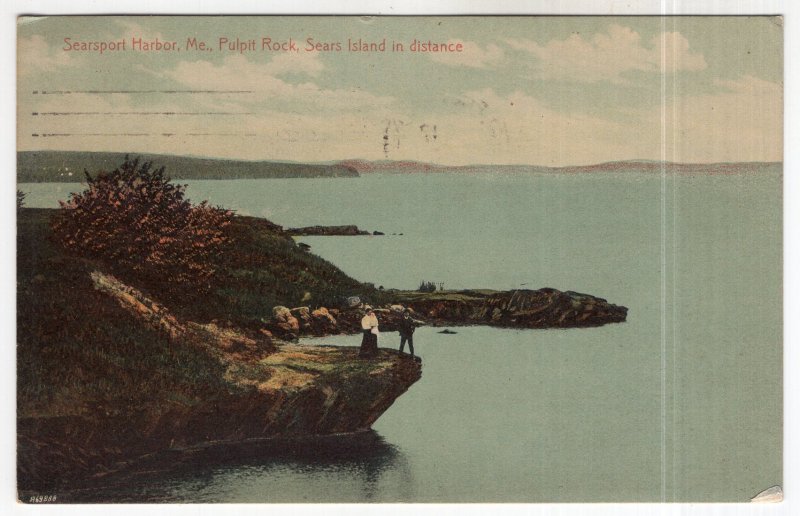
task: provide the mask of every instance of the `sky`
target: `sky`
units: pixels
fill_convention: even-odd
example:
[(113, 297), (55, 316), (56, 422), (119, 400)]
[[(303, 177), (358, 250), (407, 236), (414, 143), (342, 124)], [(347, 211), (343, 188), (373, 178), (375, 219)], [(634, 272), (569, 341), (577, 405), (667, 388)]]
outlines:
[[(782, 18), (767, 17), (77, 17), (21, 18), (18, 23), (18, 149), (146, 152), (245, 159), (321, 162), (349, 159), (422, 161), (444, 164), (519, 164), (561, 166), (634, 159), (694, 162), (782, 161), (783, 63)], [(445, 53), (410, 51), (412, 40), (461, 45), (462, 51)], [(348, 40), (387, 43), (385, 52), (348, 51)], [(175, 42), (175, 50), (140, 50), (132, 44), (137, 40)], [(293, 41), (297, 50), (263, 48), (264, 37), (278, 43)], [(97, 52), (98, 44), (125, 41), (125, 50)], [(210, 50), (187, 47), (190, 37), (206, 43)], [(309, 49), (308, 38), (335, 50)], [(220, 38), (243, 42), (238, 48), (220, 44)], [(87, 50), (70, 48), (75, 42), (88, 43)]]

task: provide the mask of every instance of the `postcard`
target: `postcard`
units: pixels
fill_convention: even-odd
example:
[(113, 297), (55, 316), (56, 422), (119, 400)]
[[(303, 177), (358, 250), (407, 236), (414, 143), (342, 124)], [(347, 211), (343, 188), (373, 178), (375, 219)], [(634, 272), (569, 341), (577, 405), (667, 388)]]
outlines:
[(326, 503), (775, 502), (783, 500), (782, 256), (783, 156), (783, 19), (779, 16), (28, 16), (17, 19), (17, 490), (21, 503)]

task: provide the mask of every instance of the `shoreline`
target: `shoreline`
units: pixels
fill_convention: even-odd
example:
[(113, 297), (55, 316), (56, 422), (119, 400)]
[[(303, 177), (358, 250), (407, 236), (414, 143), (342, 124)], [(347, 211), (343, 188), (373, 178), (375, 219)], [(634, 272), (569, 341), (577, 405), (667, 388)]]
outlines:
[[(195, 449), (216, 442), (256, 442), (248, 439), (324, 436), (365, 431), (422, 375), (422, 364), (383, 346), (375, 359), (358, 358), (359, 346), (294, 344), (299, 337), (359, 334), (360, 320), (367, 303), (376, 308), (383, 332), (393, 332), (406, 306), (430, 326), (478, 325), (525, 328), (589, 326), (624, 321), (627, 310), (590, 295), (553, 290), (421, 292), (377, 289), (372, 285), (351, 279), (334, 265), (302, 249), (282, 228), (263, 218), (236, 216), (231, 230), (238, 241), (220, 273), (225, 289), (198, 300), (178, 296), (156, 284), (141, 284), (113, 275), (106, 264), (69, 255), (50, 240), (49, 219), (57, 209), (18, 209), (17, 257), (18, 355), (17, 471), (19, 491), (52, 489), (119, 473), (138, 457), (174, 449)], [(296, 303), (310, 297), (313, 303)]]

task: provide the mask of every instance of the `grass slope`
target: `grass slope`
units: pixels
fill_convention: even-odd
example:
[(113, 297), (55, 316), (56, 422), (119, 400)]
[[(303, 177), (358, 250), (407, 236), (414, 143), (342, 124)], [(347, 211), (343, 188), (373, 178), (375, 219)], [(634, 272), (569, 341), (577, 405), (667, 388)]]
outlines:
[(187, 316), (196, 319), (224, 318), (240, 326), (251, 327), (260, 325), (260, 319), (271, 316), (272, 307), (278, 305), (288, 306), (339, 307), (347, 296), (358, 296), (370, 303), (387, 302), (387, 294), (374, 288), (371, 284), (361, 283), (349, 277), (334, 265), (316, 255), (306, 252), (299, 248), (291, 237), (265, 219), (236, 216), (229, 232), (234, 240), (233, 248), (226, 258), (223, 268), (219, 273), (219, 284), (215, 291), (201, 303), (184, 303), (181, 298), (163, 301)]
[[(215, 360), (188, 347), (169, 346), (164, 335), (148, 328), (93, 287), (88, 273), (94, 270), (116, 271), (104, 264), (67, 255), (51, 240), (50, 219), (57, 210), (24, 208), (18, 211), (17, 304), (18, 382), (20, 416), (31, 416), (65, 409), (78, 413), (86, 408), (70, 402), (79, 399), (103, 400), (105, 406), (117, 406), (120, 402), (133, 408), (145, 400), (163, 396), (164, 391), (185, 403), (231, 387), (224, 383), (222, 366)], [(335, 306), (344, 296), (358, 295), (370, 302), (380, 302), (385, 295), (368, 284), (359, 283), (325, 260), (303, 251), (276, 226), (263, 219), (236, 217), (230, 229), (236, 243), (219, 274), (219, 282), (214, 292), (199, 299), (166, 289), (161, 285), (138, 285), (135, 280), (118, 275), (168, 307), (178, 316), (198, 322), (221, 320), (251, 330), (262, 327), (261, 319), (270, 317), (273, 305)], [(120, 400), (106, 399), (110, 393), (120, 394)]]
[(36, 417), (76, 415), (93, 409), (88, 403), (101, 405), (108, 411), (128, 411), (152, 399), (168, 397), (186, 404), (230, 387), (223, 379), (224, 369), (218, 361), (189, 347), (170, 346), (165, 336), (146, 327), (103, 294), (93, 288), (89, 273), (98, 267), (95, 263), (63, 255), (50, 241), (48, 221), (54, 210), (23, 209), (18, 212), (17, 317), (18, 417)]

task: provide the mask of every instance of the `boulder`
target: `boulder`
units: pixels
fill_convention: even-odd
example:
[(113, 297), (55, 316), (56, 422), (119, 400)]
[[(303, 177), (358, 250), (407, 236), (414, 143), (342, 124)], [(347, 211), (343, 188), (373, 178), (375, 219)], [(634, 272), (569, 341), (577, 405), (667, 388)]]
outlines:
[(299, 330), (303, 332), (310, 332), (312, 324), (310, 310), (308, 307), (297, 307), (290, 310), (291, 315), (295, 317), (298, 321), (299, 325)]
[[(357, 310), (341, 310), (335, 317), (339, 332), (344, 333), (359, 333), (361, 330), (361, 326), (360, 322), (364, 312)], [(333, 311), (329, 309), (329, 313), (333, 314)]]
[(273, 308), (273, 320), (272, 318), (273, 325), (278, 331), (285, 334), (289, 333), (298, 334), (300, 329), (300, 324), (298, 320), (287, 307), (281, 306), (277, 306)]
[(336, 320), (325, 307), (321, 307), (311, 312), (311, 322), (312, 330), (315, 335), (326, 335), (336, 333), (338, 332), (337, 324)]

